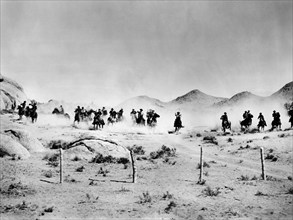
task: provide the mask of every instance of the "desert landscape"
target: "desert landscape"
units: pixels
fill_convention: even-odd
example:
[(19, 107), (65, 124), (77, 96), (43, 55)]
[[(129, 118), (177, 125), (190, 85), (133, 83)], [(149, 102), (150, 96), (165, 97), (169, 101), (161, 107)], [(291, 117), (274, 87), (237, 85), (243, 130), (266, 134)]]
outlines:
[[(147, 97), (136, 97), (117, 105), (115, 109), (125, 108), (125, 120), (93, 131), (91, 121), (73, 124), (73, 117), (69, 119), (49, 113), (61, 102), (38, 103), (38, 118), (36, 123), (25, 117), (20, 121), (17, 112), (11, 111), (11, 105), (15, 99), (18, 105), (24, 100), (30, 101), (26, 97), (21, 86), (14, 81), (2, 76), (1, 88), (6, 88), (10, 96), (1, 95), (1, 192), (1, 219), (231, 219), (292, 219), (293, 213), (292, 204), (293, 200), (292, 163), (292, 141), (293, 131), (290, 127), (284, 104), (292, 102), (292, 81), (269, 97), (257, 97), (249, 93), (240, 93), (229, 99), (214, 98), (196, 90), (167, 103)], [(141, 126), (133, 125), (130, 118), (129, 109), (140, 107), (155, 109), (161, 116), (156, 127)], [(248, 130), (242, 131), (237, 119), (241, 120), (243, 109), (250, 109), (253, 113), (262, 110), (269, 126), (264, 131), (256, 132), (256, 118)], [(281, 112), (282, 130), (270, 130), (270, 114), (274, 108)], [(181, 110), (184, 127), (177, 133), (168, 134), (168, 131), (173, 130), (174, 112)], [(225, 132), (221, 131), (220, 115), (226, 110), (232, 123), (232, 129)], [(266, 180), (263, 181), (260, 150), (264, 148), (265, 170)], [(201, 147), (203, 152), (203, 168), (201, 181), (199, 181), (200, 169), (200, 151)], [(134, 155), (134, 163), (136, 167), (135, 184), (130, 153), (131, 149)], [(74, 109), (69, 110), (73, 104), (61, 103), (72, 116)], [(60, 171), (60, 147), (62, 150), (62, 171)], [(197, 118), (191, 115), (202, 115)], [(62, 181), (59, 173), (62, 172)]]
[(223, 220), (227, 219), (252, 220), (293, 220), (293, 80), (292, 76), (293, 26), (293, 2), (286, 0), (239, 0), (235, 1), (219, 0), (163, 0), (124, 1), (82, 0), (67, 1), (61, 0), (16, 1), (0, 0), (1, 27), (0, 36), (0, 220), (132, 220)]

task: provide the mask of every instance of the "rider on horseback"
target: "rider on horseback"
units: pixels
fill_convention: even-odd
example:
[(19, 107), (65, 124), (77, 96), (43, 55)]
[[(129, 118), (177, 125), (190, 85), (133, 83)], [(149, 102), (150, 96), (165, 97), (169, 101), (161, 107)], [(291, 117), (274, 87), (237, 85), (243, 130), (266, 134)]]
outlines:
[(74, 113), (75, 111), (74, 124), (75, 122), (76, 120), (79, 124), (80, 120), (81, 109), (79, 105), (75, 110)]
[(138, 123), (136, 124), (141, 124), (144, 120), (143, 116), (144, 114), (143, 113), (143, 109), (141, 109), (136, 113), (138, 113), (136, 122)]
[(136, 122), (136, 113), (137, 113), (133, 108), (132, 111), (130, 113), (131, 118), (133, 122), (134, 125)]
[(228, 119), (227, 113), (225, 111), (224, 113), (221, 117), (220, 119), (222, 120), (222, 126), (224, 133), (226, 129), (231, 129), (231, 124)]
[(176, 117), (174, 122), (175, 132), (179, 131), (181, 127), (182, 128), (183, 127), (182, 124), (181, 118), (181, 114), (182, 113), (179, 112), (175, 113), (175, 117)]
[(263, 130), (265, 126), (267, 126), (266, 122), (263, 115), (261, 114), (263, 113), (259, 113), (258, 120), (259, 118), (258, 129), (259, 131), (261, 126), (262, 128)]
[(150, 109), (151, 110), (148, 110), (146, 115), (147, 119), (147, 125), (151, 126), (152, 127), (156, 126), (157, 122), (157, 118), (161, 116), (157, 114), (154, 110)]
[(223, 114), (220, 119), (222, 120), (222, 127), (223, 127), (226, 125), (224, 124), (228, 122), (228, 117), (226, 112), (224, 112), (224, 116)]
[(272, 126), (271, 130), (273, 130), (273, 129), (278, 127), (281, 128), (281, 126), (280, 113), (275, 111), (274, 109), (272, 116), (273, 117)]

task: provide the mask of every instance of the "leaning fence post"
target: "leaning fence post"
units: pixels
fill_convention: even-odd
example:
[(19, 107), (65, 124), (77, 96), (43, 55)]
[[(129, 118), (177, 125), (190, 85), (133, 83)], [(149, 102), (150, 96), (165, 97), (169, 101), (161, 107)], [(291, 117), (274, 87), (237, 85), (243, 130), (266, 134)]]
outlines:
[(137, 170), (135, 162), (134, 155), (132, 150), (130, 150), (130, 153), (132, 165), (133, 177), (132, 175), (133, 179), (133, 183), (136, 183), (137, 175), (137, 171), (136, 173)]
[(261, 162), (262, 172), (262, 176), (263, 180), (266, 180), (265, 169), (264, 153), (264, 151), (263, 147), (260, 148)]
[(63, 151), (61, 147), (60, 149), (60, 182), (62, 185), (63, 181)]
[(200, 171), (199, 182), (202, 182), (203, 170), (203, 161), (202, 157), (203, 151), (201, 146), (200, 151)]

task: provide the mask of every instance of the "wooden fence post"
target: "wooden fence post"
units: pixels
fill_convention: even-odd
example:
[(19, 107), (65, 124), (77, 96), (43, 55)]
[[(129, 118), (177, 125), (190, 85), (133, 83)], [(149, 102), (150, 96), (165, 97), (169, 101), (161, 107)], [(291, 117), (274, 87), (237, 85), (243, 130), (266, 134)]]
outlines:
[(63, 181), (63, 151), (61, 147), (60, 149), (60, 182), (62, 185)]
[(266, 180), (265, 169), (264, 153), (264, 151), (263, 147), (260, 148), (261, 162), (262, 172), (262, 176), (263, 180)]
[(137, 168), (136, 167), (134, 155), (132, 150), (130, 150), (130, 153), (132, 165), (133, 177), (132, 175), (133, 179), (133, 183), (136, 183), (137, 175)]
[(200, 171), (199, 182), (202, 182), (203, 172), (203, 157), (202, 159), (203, 151), (201, 146), (200, 151)]

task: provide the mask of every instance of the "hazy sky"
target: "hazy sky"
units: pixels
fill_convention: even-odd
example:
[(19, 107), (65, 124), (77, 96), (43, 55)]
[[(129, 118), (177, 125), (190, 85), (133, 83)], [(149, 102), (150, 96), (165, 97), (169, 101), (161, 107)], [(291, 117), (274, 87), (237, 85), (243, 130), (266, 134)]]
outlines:
[(43, 101), (54, 99), (78, 102), (83, 101), (88, 102), (92, 101), (106, 105), (115, 105), (129, 98), (139, 95), (146, 95), (165, 101), (169, 101), (193, 89), (197, 89), (214, 96), (230, 97), (236, 93), (246, 91), (265, 96), (270, 95), (292, 80), (292, 1), (153, 1), (37, 1), (1, 1), (1, 73), (17, 81), (23, 86), (28, 97)]

